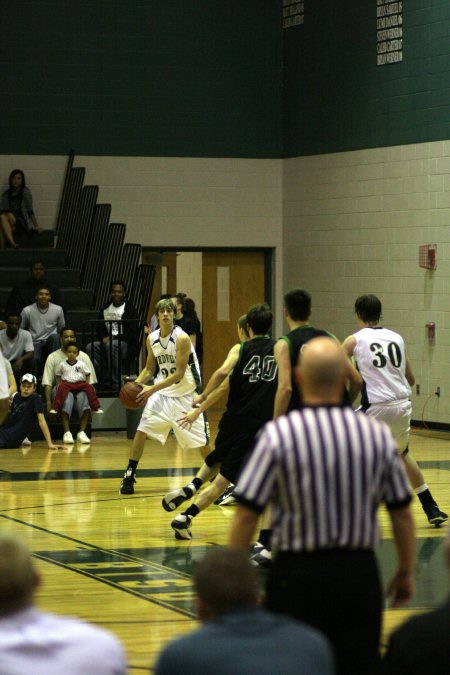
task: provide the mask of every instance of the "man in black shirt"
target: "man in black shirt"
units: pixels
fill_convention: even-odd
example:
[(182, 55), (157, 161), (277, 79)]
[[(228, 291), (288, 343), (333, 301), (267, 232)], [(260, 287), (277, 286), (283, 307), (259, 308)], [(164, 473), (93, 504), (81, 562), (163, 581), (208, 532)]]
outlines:
[[(275, 399), (273, 415), (274, 419), (291, 411), (300, 408), (302, 404), (301, 393), (295, 383), (294, 370), (298, 362), (300, 354), (303, 348), (311, 339), (322, 336), (327, 336), (337, 340), (329, 331), (313, 327), (309, 322), (311, 311), (311, 296), (305, 289), (295, 288), (284, 295), (284, 310), (285, 318), (290, 330), (287, 334), (278, 340), (273, 350), (278, 368), (278, 385)], [(271, 531), (272, 511), (270, 505), (262, 518), (261, 527), (257, 541), (253, 548), (253, 561), (263, 566), (269, 566), (271, 559)], [(344, 392), (343, 403), (350, 403), (359, 391), (362, 381), (360, 375), (348, 361), (348, 380), (350, 384), (350, 390)]]
[(180, 424), (191, 424), (198, 415), (211, 404), (211, 396), (215, 401), (224, 392), (229, 375), (229, 393), (226, 411), (221, 419), (214, 450), (206, 457), (205, 462), (191, 483), (166, 495), (162, 502), (163, 508), (171, 513), (183, 502), (193, 497), (201, 485), (213, 476), (219, 465), (220, 469), (212, 484), (198, 495), (191, 506), (172, 521), (171, 525), (177, 539), (192, 539), (191, 529), (192, 519), (217, 499), (231, 483), (235, 482), (243, 462), (250, 450), (257, 432), (272, 416), (273, 404), (277, 383), (277, 368), (273, 353), (275, 342), (267, 334), (272, 324), (272, 313), (267, 304), (258, 304), (251, 307), (247, 314), (247, 326), (250, 337), (248, 341), (237, 344), (232, 348), (223, 364), (212, 376), (202, 395), (197, 400), (201, 405), (182, 419)]
[(44, 416), (44, 405), (41, 396), (35, 392), (37, 383), (36, 378), (33, 374), (27, 373), (21, 378), (20, 385), (20, 392), (16, 393), (13, 398), (8, 416), (0, 428), (0, 448), (16, 448), (20, 446), (25, 438), (29, 433), (30, 429), (36, 417), (49, 449), (57, 449), (64, 448), (64, 446), (53, 444), (48, 426)]
[(179, 326), (182, 330), (188, 334), (195, 349), (196, 347), (196, 336), (195, 323), (192, 317), (191, 317), (185, 313), (185, 308), (184, 301), (187, 295), (183, 293), (179, 293), (171, 298), (172, 301), (176, 307), (176, 313), (174, 321), (175, 325)]
[[(327, 336), (334, 337), (329, 331), (313, 327), (309, 322), (311, 311), (311, 296), (305, 289), (295, 288), (284, 295), (284, 310), (286, 321), (290, 329), (289, 333), (278, 340), (274, 351), (279, 373), (277, 390), (273, 415), (274, 419), (300, 407), (301, 403), (299, 388), (295, 385), (293, 372), (298, 361), (299, 355), (304, 345), (313, 338), (321, 336)], [(352, 400), (360, 390), (362, 381), (356, 370), (349, 365), (349, 370), (348, 374), (351, 385), (349, 395)]]
[(21, 284), (12, 290), (6, 302), (6, 312), (21, 312), (23, 308), (32, 304), (35, 302), (38, 289), (44, 284), (49, 287), (52, 303), (63, 307), (62, 296), (60, 290), (54, 285), (47, 282), (45, 276), (45, 269), (44, 264), (40, 261), (34, 261), (30, 268), (30, 277)]

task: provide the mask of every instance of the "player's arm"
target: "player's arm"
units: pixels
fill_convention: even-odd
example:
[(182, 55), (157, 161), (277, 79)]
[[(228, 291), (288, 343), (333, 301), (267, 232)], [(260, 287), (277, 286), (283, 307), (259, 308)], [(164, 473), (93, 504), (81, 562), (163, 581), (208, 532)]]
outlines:
[(349, 359), (354, 355), (354, 350), (356, 346), (356, 338), (353, 336), (355, 335), (351, 335), (346, 338), (342, 344), (344, 350)]
[(360, 391), (362, 386), (362, 378), (359, 372), (355, 367), (352, 361), (352, 359), (356, 345), (356, 340), (353, 334), (346, 338), (342, 344), (343, 349), (348, 358), (348, 363), (347, 380), (349, 383), (348, 392), (350, 400), (353, 403)]
[(278, 383), (274, 403), (274, 408), (273, 417), (274, 419), (286, 413), (288, 408), (292, 393), (292, 369), (288, 342), (283, 339), (279, 339), (275, 345), (274, 350), (274, 354), (278, 369)]
[(347, 370), (346, 374), (348, 394), (352, 404), (356, 398), (361, 390), (363, 381), (361, 376), (359, 372), (354, 365), (350, 360), (351, 359), (346, 359), (346, 364)]
[[(186, 371), (190, 354), (191, 346), (191, 342), (189, 336), (184, 333), (178, 336), (176, 344), (176, 353), (175, 370), (169, 376), (155, 384), (148, 386), (143, 386), (142, 390), (136, 397), (137, 402), (142, 403), (148, 399), (151, 395), (180, 381), (183, 377)], [(140, 376), (137, 381), (139, 385)], [(156, 362), (153, 355), (153, 360)]]
[(221, 384), (220, 386), (215, 388), (200, 405), (199, 405), (179, 419), (177, 421), (180, 427), (185, 428), (189, 428), (198, 417), (220, 399), (224, 395), (229, 391), (229, 378), (227, 377)]
[(391, 599), (391, 607), (399, 607), (409, 601), (414, 592), (415, 537), (414, 522), (410, 507), (409, 505), (403, 508), (389, 509), (388, 512), (390, 517), (397, 553), (398, 563), (396, 572), (390, 582), (387, 590), (387, 594)]
[(137, 384), (144, 385), (149, 380), (153, 378), (156, 371), (156, 360), (150, 345), (150, 340), (151, 339), (147, 338), (148, 342), (147, 356), (146, 363), (143, 369), (138, 376), (135, 381)]
[(408, 382), (411, 387), (415, 384), (415, 377), (409, 360), (407, 356), (406, 358), (405, 375)]
[(203, 402), (206, 400), (210, 393), (220, 386), (229, 375), (238, 362), (240, 353), (241, 343), (238, 343), (232, 347), (223, 363), (213, 374), (209, 380), (202, 393), (193, 400), (195, 405)]

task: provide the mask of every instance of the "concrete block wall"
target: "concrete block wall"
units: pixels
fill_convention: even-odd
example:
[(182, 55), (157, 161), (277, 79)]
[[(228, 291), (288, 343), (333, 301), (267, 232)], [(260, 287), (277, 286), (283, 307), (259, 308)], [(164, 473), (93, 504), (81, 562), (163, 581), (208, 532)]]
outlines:
[[(435, 142), (297, 158), (283, 161), (284, 288), (300, 285), (309, 289), (313, 297), (313, 323), (331, 329), (341, 340), (357, 329), (353, 308), (356, 297), (364, 293), (375, 293), (383, 302), (383, 323), (403, 335), (421, 393), (413, 395), (414, 419), (421, 419), (425, 404), (425, 419), (447, 424), (450, 416), (450, 297), (448, 292), (450, 278), (450, 141)], [(437, 270), (429, 271), (419, 268), (419, 245), (437, 243)], [(436, 342), (429, 346), (424, 325), (430, 321), (436, 322)], [(431, 397), (437, 386), (441, 386), (441, 398)]]

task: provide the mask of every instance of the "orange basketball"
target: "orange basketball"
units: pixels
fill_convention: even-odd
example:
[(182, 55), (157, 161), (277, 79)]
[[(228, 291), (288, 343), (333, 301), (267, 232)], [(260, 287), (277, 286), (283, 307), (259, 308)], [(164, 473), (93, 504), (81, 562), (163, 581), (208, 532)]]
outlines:
[(119, 395), (120, 400), (125, 407), (129, 409), (135, 409), (143, 407), (143, 403), (136, 403), (136, 397), (142, 390), (141, 386), (132, 381), (128, 381), (121, 388)]

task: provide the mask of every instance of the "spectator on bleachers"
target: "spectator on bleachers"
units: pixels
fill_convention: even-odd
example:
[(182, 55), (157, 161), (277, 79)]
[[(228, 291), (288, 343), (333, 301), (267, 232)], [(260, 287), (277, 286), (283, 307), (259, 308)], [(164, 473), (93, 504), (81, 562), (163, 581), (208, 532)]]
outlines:
[(38, 289), (35, 302), (25, 307), (21, 312), (23, 329), (30, 332), (32, 337), (34, 348), (37, 373), (41, 374), (48, 354), (57, 349), (59, 345), (59, 332), (64, 327), (65, 323), (64, 315), (62, 307), (51, 302), (51, 292), (48, 285), (42, 284)]
[(23, 308), (34, 303), (38, 288), (44, 284), (48, 285), (51, 294), (52, 302), (57, 305), (63, 306), (62, 298), (60, 290), (54, 284), (49, 284), (45, 277), (45, 268), (42, 261), (38, 260), (32, 263), (30, 267), (30, 276), (21, 284), (17, 287), (13, 288), (6, 302), (6, 312), (16, 311), (21, 312)]
[[(64, 446), (54, 444), (46, 421), (44, 415), (44, 409), (43, 402), (40, 396), (36, 391), (37, 385), (36, 377), (32, 373), (27, 373), (21, 378), (20, 387), (20, 391), (13, 396), (8, 415), (3, 423), (0, 427), (0, 448), (10, 449), (20, 447), (28, 439), (28, 435), (33, 428), (35, 422), (37, 421), (50, 450), (64, 449)], [(1, 672), (5, 672), (2, 667)]]
[(30, 332), (21, 328), (21, 324), (22, 318), (19, 312), (9, 312), (6, 316), (6, 328), (0, 331), (0, 344), (4, 356), (10, 363), (17, 383), (19, 383), (22, 375), (26, 373), (34, 373), (35, 368), (34, 361), (34, 347), (32, 338)]
[(175, 325), (179, 326), (182, 330), (188, 334), (195, 349), (196, 347), (196, 338), (195, 323), (192, 317), (191, 317), (185, 313), (185, 300), (187, 296), (185, 293), (178, 293), (171, 298), (176, 307), (177, 310), (174, 321)]
[(13, 248), (20, 247), (15, 238), (20, 238), (24, 236), (29, 236), (34, 233), (42, 231), (38, 223), (33, 210), (32, 193), (26, 186), (23, 170), (15, 169), (10, 173), (9, 180), (9, 188), (2, 195), (0, 205), (0, 221), (2, 233), (8, 244)]
[[(70, 429), (70, 419), (75, 408), (79, 421), (79, 430), (77, 434), (77, 442), (84, 444), (89, 444), (90, 440), (86, 433), (87, 428), (90, 418), (90, 411), (89, 402), (86, 394), (82, 391), (69, 393), (61, 410), (61, 419), (64, 433), (63, 440), (64, 444), (71, 444), (75, 442)], [(60, 347), (49, 355), (46, 361), (42, 379), (47, 413), (52, 409), (52, 405), (56, 392), (56, 371), (59, 366), (67, 357), (65, 349), (71, 344), (77, 344), (77, 339), (74, 330), (69, 327), (64, 327), (60, 332)], [(91, 372), (90, 381), (93, 385), (97, 383), (96, 373), (88, 354), (80, 350), (79, 356), (86, 364)]]
[(194, 346), (200, 365), (202, 364), (203, 350), (203, 335), (201, 329), (201, 323), (198, 317), (195, 307), (195, 303), (193, 299), (189, 298), (184, 298), (184, 316), (193, 322), (194, 327), (195, 331), (195, 341)]
[(127, 368), (130, 364), (139, 354), (138, 325), (138, 314), (131, 302), (126, 299), (126, 285), (121, 281), (113, 281), (110, 286), (110, 300), (100, 311), (98, 317), (97, 340), (88, 344), (86, 350), (93, 362), (102, 382), (110, 382), (114, 385), (119, 387), (121, 378), (124, 373), (122, 368)]

